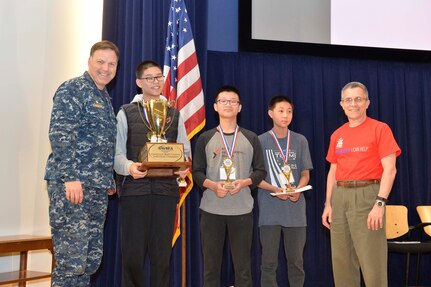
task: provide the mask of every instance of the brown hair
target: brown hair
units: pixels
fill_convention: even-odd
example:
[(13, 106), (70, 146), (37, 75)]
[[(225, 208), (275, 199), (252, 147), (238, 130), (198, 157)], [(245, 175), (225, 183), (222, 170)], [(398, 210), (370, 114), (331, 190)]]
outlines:
[(106, 40), (101, 40), (103, 41), (97, 42), (91, 47), (90, 53), (90, 57), (98, 50), (104, 50), (109, 49), (114, 51), (117, 57), (117, 59), (118, 61), (120, 57), (120, 53), (118, 48), (115, 44), (111, 42)]

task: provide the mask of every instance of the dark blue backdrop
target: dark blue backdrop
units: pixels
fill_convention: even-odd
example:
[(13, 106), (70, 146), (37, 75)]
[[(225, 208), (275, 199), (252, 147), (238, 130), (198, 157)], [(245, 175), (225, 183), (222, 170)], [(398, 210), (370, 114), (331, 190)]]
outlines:
[[(195, 39), (204, 87), (207, 116), (206, 130), (218, 124), (212, 105), (216, 89), (224, 84), (234, 84), (241, 90), (243, 107), (239, 120), (240, 125), (259, 134), (271, 127), (267, 116), (266, 107), (268, 100), (276, 94), (282, 93), (292, 98), (295, 105), (294, 120), (290, 128), (305, 135), (309, 141), (314, 167), (311, 176), (312, 191), (306, 192), (308, 229), (305, 253), (306, 286), (332, 286), (329, 235), (321, 223), (328, 165), (325, 160), (330, 134), (346, 120), (339, 104), (340, 92), (345, 83), (354, 80), (363, 82), (369, 89), (371, 102), (368, 115), (388, 123), (403, 152), (397, 162), (398, 173), (390, 199), (390, 204), (405, 204), (409, 209), (409, 218), (411, 225), (420, 222), (415, 210), (416, 205), (431, 205), (431, 194), (428, 189), (431, 183), (431, 170), (427, 163), (431, 161), (431, 153), (428, 148), (431, 143), (431, 115), (428, 110), (431, 106), (431, 64), (361, 60), (304, 56), (245, 53), (227, 53), (206, 51), (206, 36), (208, 0), (186, 1)], [(116, 42), (121, 50), (120, 66), (117, 77), (110, 87), (116, 111), (121, 104), (129, 102), (136, 91), (134, 76), (134, 67), (143, 59), (153, 59), (162, 64), (168, 12), (170, 0), (105, 0), (104, 11), (103, 38)], [(119, 248), (118, 199), (111, 198), (109, 205), (105, 234), (105, 246), (103, 263), (99, 272), (93, 279), (93, 286), (121, 286), (121, 256)], [(202, 286), (202, 264), (199, 234), (199, 214), (200, 190), (194, 189), (186, 199), (187, 217), (187, 286)], [(403, 278), (404, 256), (390, 254), (389, 259), (390, 286), (402, 286)], [(171, 286), (181, 286), (181, 245), (176, 244), (172, 259), (172, 275)], [(253, 267), (254, 286), (259, 286), (260, 247), (256, 227), (253, 248)], [(222, 271), (223, 286), (234, 285), (233, 268), (227, 250)], [(422, 283), (431, 285), (431, 277), (428, 271), (431, 267), (431, 255), (422, 256)], [(287, 286), (285, 265), (281, 259), (279, 281), (281, 286)]]

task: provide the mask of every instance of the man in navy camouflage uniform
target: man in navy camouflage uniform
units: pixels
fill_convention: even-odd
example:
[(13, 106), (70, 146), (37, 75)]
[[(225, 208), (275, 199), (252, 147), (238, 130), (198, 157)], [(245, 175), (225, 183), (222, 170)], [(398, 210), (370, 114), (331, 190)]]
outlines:
[(101, 261), (103, 249), (103, 228), (107, 207), (108, 195), (115, 193), (115, 189), (113, 177), (113, 161), (115, 152), (116, 120), (109, 95), (105, 86), (115, 77), (119, 58), (119, 51), (115, 44), (108, 41), (102, 41), (94, 44), (91, 49), (88, 64), (88, 70), (83, 75), (64, 82), (55, 93), (49, 133), (52, 151), (48, 159), (45, 178), (48, 183), (48, 192), (50, 200), (49, 212), (56, 264), (52, 276), (52, 286), (71, 287), (90, 286), (90, 277), (98, 268)]

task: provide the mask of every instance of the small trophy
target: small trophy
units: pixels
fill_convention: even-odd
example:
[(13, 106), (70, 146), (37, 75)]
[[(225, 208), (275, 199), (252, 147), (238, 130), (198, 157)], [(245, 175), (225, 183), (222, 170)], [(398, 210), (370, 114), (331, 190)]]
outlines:
[[(142, 163), (140, 170), (147, 170), (147, 177), (178, 177), (173, 173), (179, 170), (183, 170), (191, 166), (191, 162), (185, 161), (184, 151), (184, 147), (182, 143), (167, 143), (165, 134), (173, 122), (172, 118), (169, 126), (166, 126), (168, 112), (171, 107), (171, 102), (161, 99), (152, 99), (143, 103), (143, 108), (145, 109), (146, 117), (142, 119), (150, 130), (147, 135), (149, 141), (141, 150), (138, 156), (138, 160)], [(184, 185), (185, 181), (180, 179), (180, 186)]]
[(284, 188), (284, 192), (293, 192), (294, 190), (295, 189), (290, 186), (291, 171), (292, 173), (291, 167), (288, 165), (286, 164), (281, 167), (281, 170), (283, 174), (286, 179), (286, 187)]
[(230, 158), (226, 158), (223, 162), (223, 166), (226, 174), (226, 183), (223, 187), (226, 189), (234, 189), (235, 187), (235, 185), (231, 182), (230, 177), (232, 170), (233, 166), (233, 162)]

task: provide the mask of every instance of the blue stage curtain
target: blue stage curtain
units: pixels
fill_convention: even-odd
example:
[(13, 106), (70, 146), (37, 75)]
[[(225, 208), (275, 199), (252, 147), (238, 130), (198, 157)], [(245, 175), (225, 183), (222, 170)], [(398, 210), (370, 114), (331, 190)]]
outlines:
[[(233, 84), (241, 90), (243, 109), (239, 118), (239, 124), (260, 134), (272, 126), (267, 114), (267, 101), (276, 94), (285, 94), (293, 99), (295, 108), (291, 129), (305, 135), (308, 139), (314, 166), (311, 176), (313, 190), (306, 192), (308, 229), (305, 256), (306, 286), (333, 286), (330, 253), (329, 233), (321, 224), (328, 164), (325, 159), (331, 133), (346, 120), (339, 103), (341, 88), (349, 81), (362, 81), (369, 89), (371, 102), (368, 115), (389, 124), (403, 152), (397, 161), (398, 173), (390, 199), (390, 204), (403, 204), (408, 206), (410, 223), (414, 224), (420, 222), (415, 210), (416, 205), (431, 204), (431, 194), (428, 189), (431, 184), (431, 170), (427, 163), (431, 161), (431, 152), (427, 149), (431, 144), (431, 114), (428, 110), (431, 106), (431, 64), (388, 62), (305, 56), (279, 55), (255, 53), (233, 53), (211, 52), (206, 49), (207, 6), (208, 0), (186, 1), (193, 30), (205, 93), (207, 123), (205, 129), (209, 129), (217, 125), (217, 116), (213, 109), (215, 92), (223, 84)], [(170, 0), (104, 0), (103, 38), (115, 42), (121, 50), (120, 65), (116, 79), (109, 87), (116, 112), (123, 103), (128, 103), (136, 92), (134, 72), (136, 64), (145, 59), (153, 59), (162, 65), (168, 12)], [(105, 233), (103, 262), (98, 272), (92, 279), (92, 286), (121, 286), (121, 253), (119, 242), (119, 207), (117, 197), (112, 197), (109, 202)], [(187, 218), (187, 286), (202, 286), (203, 271), (199, 227), (199, 207), (201, 192), (195, 187), (186, 200)], [(403, 280), (404, 256), (390, 254), (389, 259), (389, 286), (399, 286)], [(181, 286), (181, 236), (173, 250), (171, 277), (171, 286)], [(253, 286), (260, 286), (260, 247), (256, 220), (252, 256)], [(221, 276), (223, 287), (234, 284), (233, 266), (226, 247)], [(421, 283), (431, 285), (431, 279), (426, 272), (431, 268), (430, 255), (423, 255)], [(284, 257), (281, 252), (278, 278), (280, 286), (288, 286)], [(255, 206), (255, 219), (258, 214), (257, 204)], [(412, 266), (412, 275), (416, 266)]]
[[(136, 92), (138, 92), (135, 80), (135, 68), (142, 60), (153, 60), (163, 66), (168, 19), (171, 0), (104, 0), (103, 25), (102, 38), (116, 43), (120, 50), (121, 54), (119, 68), (116, 77), (109, 86), (115, 111), (117, 111), (122, 104), (130, 102)], [(205, 71), (207, 39), (207, 0), (195, 1), (185, 1), (192, 28), (201, 74)]]

